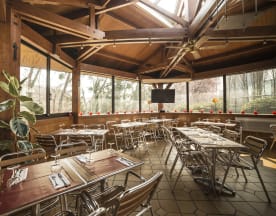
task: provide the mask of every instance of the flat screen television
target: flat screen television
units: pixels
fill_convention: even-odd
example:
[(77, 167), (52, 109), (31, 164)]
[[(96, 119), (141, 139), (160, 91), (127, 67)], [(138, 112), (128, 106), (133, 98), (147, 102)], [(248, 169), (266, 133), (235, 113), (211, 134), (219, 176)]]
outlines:
[(175, 89), (152, 89), (151, 94), (151, 102), (154, 103), (175, 103)]

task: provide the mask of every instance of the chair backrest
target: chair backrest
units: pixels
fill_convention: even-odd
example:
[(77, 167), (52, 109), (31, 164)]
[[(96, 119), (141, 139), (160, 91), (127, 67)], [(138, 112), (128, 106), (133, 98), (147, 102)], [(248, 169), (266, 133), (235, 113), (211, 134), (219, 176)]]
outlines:
[(273, 135), (276, 140), (276, 124), (270, 124), (270, 127)]
[(44, 149), (40, 148), (34, 148), (34, 149), (27, 151), (22, 151), (10, 153), (3, 155), (0, 158), (0, 169), (4, 167), (20, 164), (27, 164), (34, 163), (42, 161), (44, 161), (46, 157), (46, 153)]
[(119, 197), (115, 198), (114, 202), (116, 206), (114, 210), (113, 215), (117, 215), (117, 216), (121, 215), (123, 216), (128, 215), (136, 210), (137, 210), (138, 207), (142, 206), (146, 207), (146, 208), (150, 206), (150, 202), (162, 178), (163, 174), (162, 172), (157, 172), (154, 176), (142, 183), (129, 189), (128, 189), (122, 193)]
[(87, 127), (85, 128), (94, 129), (105, 129), (106, 128), (105, 124), (90, 124), (85, 126)]
[(239, 134), (238, 132), (231, 130), (227, 129), (224, 129), (223, 132), (223, 137), (224, 137), (231, 140), (236, 141), (238, 140)]
[(113, 125), (117, 123), (116, 121), (107, 121), (106, 123), (106, 127), (109, 131), (113, 129)]
[(247, 146), (248, 148), (247, 152), (249, 153), (255, 158), (256, 162), (258, 162), (263, 153), (267, 146), (268, 145), (266, 140), (257, 137), (251, 136), (247, 136), (244, 141), (243, 144)]
[(94, 141), (93, 136), (85, 135), (70, 135), (69, 138), (70, 142), (76, 143), (79, 142), (86, 142), (88, 146), (94, 145)]
[(85, 124), (73, 124), (72, 123), (71, 128), (80, 129), (84, 129), (85, 128)]
[(77, 155), (78, 154), (85, 153), (86, 151), (88, 146), (86, 142), (82, 141), (78, 142), (74, 142), (63, 144), (58, 145), (55, 149), (55, 151), (56, 155), (65, 156)]
[(38, 144), (42, 146), (42, 147), (47, 146), (57, 146), (56, 140), (54, 136), (45, 134), (37, 134), (35, 137)]
[(220, 134), (221, 132), (221, 128), (217, 126), (211, 125), (209, 127), (208, 125), (208, 130), (212, 131), (213, 133)]

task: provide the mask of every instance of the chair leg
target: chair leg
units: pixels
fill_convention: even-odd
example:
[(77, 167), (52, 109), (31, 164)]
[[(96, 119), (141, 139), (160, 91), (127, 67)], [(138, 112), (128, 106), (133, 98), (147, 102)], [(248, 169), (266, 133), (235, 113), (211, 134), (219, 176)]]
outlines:
[[(272, 150), (276, 142), (276, 140), (274, 140), (271, 145), (270, 148), (270, 152)], [(274, 139), (275, 139), (275, 138), (274, 137)]]
[(165, 165), (167, 165), (168, 160), (172, 150), (173, 146), (171, 144), (171, 146), (168, 153), (165, 161)]
[(254, 167), (256, 171), (262, 186), (267, 198), (268, 202), (271, 203), (271, 200), (265, 186), (262, 178), (259, 171), (256, 163), (253, 157), (251, 156), (252, 161), (254, 165)]
[(170, 171), (170, 175), (171, 177), (176, 164), (179, 157), (179, 155), (177, 154), (172, 166)]
[(248, 181), (248, 180), (246, 176), (245, 172), (243, 168), (241, 168), (246, 184)]
[(182, 164), (182, 166), (180, 170), (174, 185), (173, 190), (174, 191), (178, 181), (184, 168), (184, 164)]

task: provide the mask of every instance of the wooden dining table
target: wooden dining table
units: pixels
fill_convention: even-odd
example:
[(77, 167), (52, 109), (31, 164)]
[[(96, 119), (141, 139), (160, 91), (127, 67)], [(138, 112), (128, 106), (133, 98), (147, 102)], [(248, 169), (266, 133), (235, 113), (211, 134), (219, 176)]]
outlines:
[[(7, 186), (7, 181), (11, 176), (11, 171), (7, 169), (2, 170), (2, 181), (0, 195), (0, 215), (7, 215), (32, 206), (32, 215), (39, 215), (40, 203), (55, 197), (60, 196), (61, 200), (65, 200), (64, 195), (70, 192), (81, 189), (93, 184), (103, 181), (107, 178), (116, 174), (127, 171), (143, 164), (141, 160), (132, 157), (120, 152), (108, 149), (92, 153), (92, 161), (83, 162), (77, 158), (81, 156), (74, 156), (61, 159), (59, 161), (62, 167), (61, 172), (69, 181), (70, 185), (59, 189), (55, 189), (52, 184), (49, 177), (51, 174), (51, 167), (54, 163), (54, 160), (36, 164), (27, 165), (28, 171), (27, 179), (9, 188)], [(63, 210), (67, 209), (66, 203), (62, 202), (62, 208)], [(88, 157), (88, 154), (85, 154), (81, 157)], [(125, 161), (127, 163), (121, 163)]]

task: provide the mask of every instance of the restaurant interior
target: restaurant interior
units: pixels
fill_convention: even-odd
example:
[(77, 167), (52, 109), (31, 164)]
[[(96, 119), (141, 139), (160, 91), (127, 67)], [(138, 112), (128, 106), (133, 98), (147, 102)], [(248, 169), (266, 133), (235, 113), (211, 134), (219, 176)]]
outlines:
[(40, 0), (0, 0), (0, 195), (0, 215), (23, 216), (27, 215), (68, 216), (131, 215), (182, 216), (195, 215), (200, 216), (237, 215), (272, 216), (276, 215), (276, 0)]

